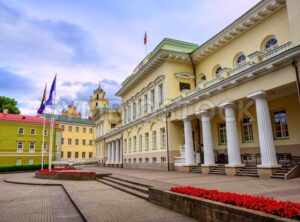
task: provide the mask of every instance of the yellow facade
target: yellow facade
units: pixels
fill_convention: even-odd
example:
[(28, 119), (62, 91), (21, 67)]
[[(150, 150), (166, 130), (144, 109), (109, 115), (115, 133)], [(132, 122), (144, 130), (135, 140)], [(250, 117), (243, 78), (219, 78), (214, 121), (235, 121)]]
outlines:
[[(193, 164), (205, 163), (204, 151), (207, 147), (204, 130), (207, 124), (202, 117), (208, 113), (210, 117), (209, 124), (212, 134), (212, 145), (215, 158), (214, 162), (229, 162), (230, 167), (242, 166), (247, 161), (261, 162), (262, 167), (278, 167), (282, 156), (287, 155), (296, 158), (300, 157), (300, 140), (298, 136), (300, 123), (297, 114), (300, 110), (297, 91), (296, 65), (300, 69), (299, 61), (300, 57), (299, 39), (300, 33), (296, 20), (299, 16), (300, 2), (295, 0), (279, 1), (263, 0), (230, 25), (200, 46), (190, 43), (165, 38), (142, 62), (124, 82), (121, 89), (116, 94), (122, 98), (120, 110), (121, 119), (116, 116), (117, 127), (113, 130), (106, 130), (107, 125), (104, 126), (104, 132), (96, 136), (96, 140), (101, 142), (105, 150), (111, 150), (111, 141), (122, 139), (123, 167), (170, 169), (184, 164), (188, 157), (186, 153), (192, 152), (195, 157)], [(102, 160), (107, 160), (108, 152), (103, 151), (101, 155)], [(230, 151), (238, 151), (233, 161)], [(265, 149), (271, 149), (270, 153), (266, 157)], [(235, 118), (227, 116), (233, 111)], [(273, 149), (277, 156), (277, 160), (274, 159)], [(273, 154), (272, 161), (267, 159)], [(265, 123), (264, 118), (270, 119)], [(258, 94), (258, 98), (251, 96)], [(256, 155), (255, 160), (251, 156)], [(188, 146), (190, 151), (186, 151)]]

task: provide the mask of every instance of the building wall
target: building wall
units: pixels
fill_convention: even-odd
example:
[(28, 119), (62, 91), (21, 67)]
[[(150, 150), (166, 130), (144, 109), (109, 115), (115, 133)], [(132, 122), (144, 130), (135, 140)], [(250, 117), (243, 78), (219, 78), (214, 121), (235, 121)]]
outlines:
[(262, 44), (265, 38), (271, 35), (276, 35), (279, 45), (291, 41), (290, 27), (287, 13), (287, 9), (288, 8), (284, 7), (274, 14), (244, 33), (240, 36), (224, 46), (220, 49), (212, 54), (208, 56), (197, 64), (196, 65), (196, 72), (198, 77), (201, 73), (205, 74), (208, 80), (214, 78), (213, 70), (216, 65), (219, 65), (223, 68), (234, 68), (234, 58), (238, 53), (243, 52), (247, 56), (252, 53), (256, 51), (261, 51)]
[[(64, 141), (61, 148), (63, 155), (62, 154), (62, 159), (69, 159), (68, 156), (68, 152), (71, 152), (71, 159), (82, 159), (82, 153), (85, 152), (85, 158), (83, 159), (89, 159), (89, 155), (90, 151), (92, 154), (92, 158), (96, 158), (96, 152), (94, 139), (95, 135), (95, 129), (93, 125), (86, 125), (71, 123), (59, 122), (60, 126), (64, 129), (62, 133), (62, 137)], [(72, 139), (72, 143), (70, 146), (68, 143), (68, 139)], [(77, 146), (74, 142), (77, 138), (79, 142)], [(71, 133), (68, 129), (70, 125), (72, 127), (72, 131)], [(75, 152), (78, 152), (78, 158), (75, 158)], [(82, 140), (86, 140), (86, 144), (84, 146)], [(76, 132), (76, 127), (79, 127), (79, 132)], [(86, 128), (86, 133), (83, 132), (83, 128)], [(92, 145), (89, 144), (89, 141), (92, 141)], [(89, 129), (92, 129), (92, 133), (90, 133)]]
[[(42, 133), (43, 125), (25, 123), (9, 122), (1, 121), (0, 124), (0, 166), (16, 165), (16, 160), (21, 159), (23, 165), (29, 165), (29, 159), (33, 159), (33, 164), (41, 164)], [(47, 151), (44, 152), (45, 158), (45, 162), (48, 162), (49, 149), (50, 141), (50, 127), (48, 126), (45, 128), (48, 132), (48, 136), (45, 136), (45, 143), (47, 143)], [(17, 151), (17, 141), (24, 142), (24, 147), (22, 152)], [(56, 130), (54, 130), (53, 153), (53, 160), (55, 160), (56, 147), (55, 140), (56, 134)], [(29, 151), (29, 146), (30, 142), (35, 142), (35, 148), (34, 152)], [(18, 128), (24, 128), (24, 135), (18, 135)], [(36, 135), (30, 135), (30, 129), (36, 129)]]

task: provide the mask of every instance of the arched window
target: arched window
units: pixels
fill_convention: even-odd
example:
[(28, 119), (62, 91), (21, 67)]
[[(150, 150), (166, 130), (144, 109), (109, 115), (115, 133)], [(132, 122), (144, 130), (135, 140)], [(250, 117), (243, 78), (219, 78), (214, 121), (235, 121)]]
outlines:
[(202, 82), (203, 81), (206, 80), (206, 76), (203, 74), (201, 77)]
[(96, 107), (98, 107), (98, 103), (96, 101)]
[(246, 56), (243, 54), (239, 54), (236, 59), (236, 63), (235, 63), (237, 66), (245, 63), (246, 61)]
[(222, 69), (222, 67), (220, 66), (216, 66), (214, 70), (214, 73), (215, 77), (219, 76), (220, 72)]
[(204, 73), (200, 73), (197, 77), (198, 81), (205, 81), (206, 79), (206, 75)]
[(96, 99), (99, 100), (99, 94), (97, 94)]
[(268, 37), (264, 42), (263, 46), (263, 50), (266, 51), (270, 50), (277, 46), (278, 44), (277, 38), (274, 36), (270, 36), (272, 37)]

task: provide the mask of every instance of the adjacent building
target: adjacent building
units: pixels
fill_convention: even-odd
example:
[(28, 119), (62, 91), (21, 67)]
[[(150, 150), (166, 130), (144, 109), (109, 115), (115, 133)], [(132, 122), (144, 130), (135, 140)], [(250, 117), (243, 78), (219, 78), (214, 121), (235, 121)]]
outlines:
[(299, 101), (300, 37), (299, 20), (300, 2), (296, 0), (263, 0), (223, 30), (201, 45), (166, 38), (148, 55), (137, 66), (133, 72), (123, 83), (117, 94), (122, 100), (118, 115), (116, 111), (101, 109), (94, 111), (94, 119), (100, 126), (96, 138), (99, 148), (98, 156), (109, 166), (121, 166), (131, 168), (148, 168), (166, 170), (177, 170), (190, 171), (192, 167), (201, 165), (202, 172), (212, 172), (221, 165), (221, 171), (225, 174), (234, 175), (241, 169), (250, 164), (255, 165), (260, 176), (270, 176), (279, 168), (284, 161), (300, 158), (300, 120), (298, 116), (300, 109)]
[[(42, 164), (42, 148), (44, 151), (44, 163), (48, 163), (49, 158), (50, 142), (50, 121), (46, 121), (45, 128), (43, 133), (43, 125), (44, 119), (41, 117), (37, 117), (22, 115), (4, 113), (0, 113), (0, 166), (25, 165)], [(56, 160), (57, 152), (60, 148), (60, 141), (55, 140), (57, 137), (60, 138), (61, 131), (56, 124), (54, 130), (52, 154), (53, 160)], [(44, 133), (44, 145), (42, 142), (42, 134)]]
[[(82, 162), (91, 161), (95, 161), (96, 156), (96, 152), (94, 138), (95, 131), (94, 127), (94, 123), (89, 119), (81, 118), (81, 114), (75, 110), (77, 109), (73, 104), (69, 105), (67, 110), (63, 110), (61, 115), (55, 115), (54, 118), (58, 126), (62, 129), (60, 161)], [(51, 116), (47, 114), (46, 116), (49, 120)]]

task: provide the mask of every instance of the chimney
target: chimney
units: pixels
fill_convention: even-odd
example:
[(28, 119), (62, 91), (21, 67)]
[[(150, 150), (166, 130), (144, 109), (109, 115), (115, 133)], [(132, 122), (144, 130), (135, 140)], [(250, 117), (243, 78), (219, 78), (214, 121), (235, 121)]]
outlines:
[(6, 108), (7, 109), (3, 109), (3, 113), (6, 114), (8, 114), (8, 109)]

